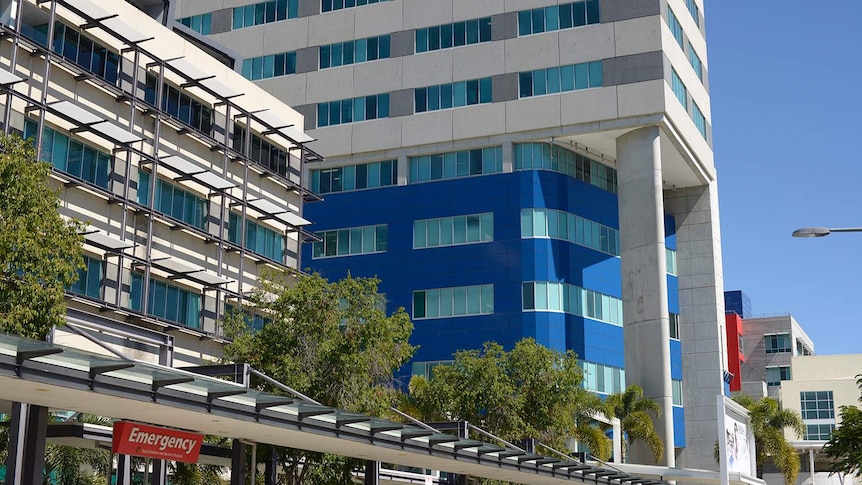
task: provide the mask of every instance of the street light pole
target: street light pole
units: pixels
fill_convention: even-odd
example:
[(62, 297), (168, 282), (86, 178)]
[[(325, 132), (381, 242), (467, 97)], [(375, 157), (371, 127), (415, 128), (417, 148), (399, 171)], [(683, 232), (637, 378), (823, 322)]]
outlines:
[(804, 227), (793, 231), (792, 236), (801, 238), (820, 237), (828, 236), (830, 234), (834, 232), (862, 232), (862, 227), (848, 228), (838, 228), (816, 227)]

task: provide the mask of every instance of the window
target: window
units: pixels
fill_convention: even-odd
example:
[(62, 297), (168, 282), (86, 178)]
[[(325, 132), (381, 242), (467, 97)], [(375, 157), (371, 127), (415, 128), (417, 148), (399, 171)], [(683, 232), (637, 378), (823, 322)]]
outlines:
[(177, 19), (177, 22), (203, 35), (211, 35), (212, 16), (212, 12)]
[(691, 115), (696, 127), (701, 134), (705, 139), (707, 138), (706, 119), (699, 107), (696, 103), (692, 103), (692, 111)]
[(319, 49), (319, 65), (320, 69), (371, 61), (381, 59), (385, 59), (390, 57), (390, 46), (391, 42), (389, 34), (381, 36), (368, 38), (322, 46)]
[[(271, 320), (263, 317), (263, 316), (248, 309), (243, 309), (243, 318), (246, 325), (252, 332), (258, 331), (271, 322)], [(228, 316), (234, 314), (238, 309), (237, 307), (228, 303), (224, 303), (224, 316)]]
[(298, 13), (298, 0), (273, 0), (269, 1), (253, 4), (233, 8), (233, 14), (232, 29), (238, 29), (268, 23), (284, 20), (290, 18), (296, 18)]
[(438, 180), (502, 172), (502, 146), (485, 148), (413, 157), (409, 157), (410, 171), (410, 183)]
[(323, 241), (313, 243), (313, 259), (322, 258), (385, 252), (387, 248), (388, 236), (388, 226), (384, 224), (350, 228), (329, 230), (316, 233)]
[(781, 381), (791, 380), (791, 370), (789, 366), (776, 366), (774, 367), (766, 367), (766, 380), (768, 386), (779, 386)]
[(792, 352), (791, 341), (791, 336), (787, 333), (781, 333), (777, 334), (764, 334), (765, 351), (767, 354), (778, 353), (788, 353)]
[(605, 394), (615, 394), (625, 391), (625, 370), (621, 368), (585, 361), (580, 362), (583, 372), (583, 381), (582, 386), (589, 391)]
[(683, 45), (684, 47), (683, 32), (682, 27), (672, 9), (668, 8), (668, 25), (671, 31), (674, 38), (682, 49)]
[[(251, 220), (247, 218), (245, 247), (257, 253), (279, 262), (283, 262), (285, 245), (285, 239), (283, 235)], [(228, 240), (234, 244), (241, 245), (242, 241), (242, 216), (232, 211), (229, 216), (228, 236)]]
[(677, 253), (675, 249), (666, 248), (666, 272), (671, 275), (676, 276), (677, 274)]
[[(288, 176), (290, 170), (288, 153), (285, 149), (270, 143), (256, 134), (252, 132), (251, 147), (251, 151), (246, 155), (254, 162), (284, 177)], [(245, 153), (245, 128), (235, 123), (234, 125), (233, 148), (241, 153)]]
[(679, 315), (674, 313), (669, 313), (670, 338), (678, 340), (680, 339)]
[(691, 46), (689, 44), (689, 61), (697, 76), (703, 82), (703, 69), (702, 62), (700, 58)]
[(742, 335), (738, 335), (738, 344), (739, 352), (740, 354), (744, 354), (744, 336)]
[(801, 412), (803, 420), (814, 420), (835, 419), (833, 391), (813, 391), (809, 392), (800, 392), (801, 406)]
[(415, 53), (419, 53), (491, 41), (491, 17), (475, 19), (437, 26), (415, 29)]
[(556, 171), (567, 175), (613, 193), (617, 193), (617, 174), (615, 169), (601, 164), (582, 155), (573, 152), (555, 144), (541, 143), (524, 143), (515, 145), (515, 170), (545, 169)]
[(414, 89), (415, 109), (416, 113), (439, 110), (478, 104), (492, 103), (492, 82), (491, 77)]
[[(55, 22), (54, 40), (52, 47), (53, 51), (82, 68), (102, 78), (115, 86), (119, 79), (120, 64), (121, 60), (120, 55), (110, 50), (105, 46), (82, 35), (75, 30), (59, 22)], [(42, 30), (47, 36), (47, 25), (36, 28)], [(44, 45), (46, 41), (36, 40)]]
[(619, 232), (615, 229), (567, 212), (550, 209), (521, 209), (521, 238), (551, 238), (564, 240), (615, 256), (619, 256)]
[(672, 406), (683, 406), (683, 397), (682, 380), (678, 380), (672, 379)]
[(603, 82), (602, 61), (589, 62), (524, 72), (519, 73), (519, 96), (523, 98), (548, 94), (553, 94), (597, 87), (601, 87)]
[(450, 365), (455, 362), (452, 360), (446, 360), (442, 361), (412, 362), (412, 370), (411, 374), (414, 376), (422, 376), (429, 380), (433, 378), (433, 371), (437, 366), (446, 365)]
[[(161, 318), (176, 322), (192, 328), (201, 328), (200, 295), (178, 286), (150, 278), (148, 292), (148, 307), (145, 313)], [(143, 289), (144, 276), (140, 273), (133, 272), (131, 277), (130, 298), (130, 305), (133, 310), (142, 311)]]
[(571, 28), (599, 23), (599, 0), (588, 0), (571, 3), (527, 10), (518, 12), (519, 36)]
[(695, 1), (696, 0), (686, 0), (686, 4), (687, 8), (695, 23), (699, 27), (700, 25), (699, 12), (699, 8)]
[(413, 318), (417, 319), (489, 314), (494, 314), (494, 285), (479, 285), (413, 291)]
[[(208, 211), (208, 201), (180, 188), (160, 179), (156, 179), (155, 196), (152, 207), (156, 210), (186, 223), (199, 229), (205, 230)], [(139, 170), (138, 193), (138, 202), (143, 205), (150, 206), (150, 183), (151, 173)]]
[(463, 216), (457, 216), (434, 219), (420, 220), (414, 222), (413, 235), (413, 249), (433, 247), (469, 244), (493, 241), (493, 213), (483, 213)]
[[(163, 87), (162, 104), (161, 109), (170, 116), (186, 124), (207, 135), (211, 133), (213, 118), (212, 108), (189, 96), (183, 91), (165, 83)], [(157, 81), (156, 76), (147, 73), (145, 88), (145, 101), (156, 107), (157, 101)]]
[(389, 93), (373, 95), (350, 99), (320, 103), (318, 105), (318, 112), (317, 127), (323, 127), (383, 118), (387, 118), (389, 114)]
[(385, 161), (315, 170), (311, 170), (312, 182), (312, 191), (322, 194), (397, 185), (397, 160), (387, 160)]
[(243, 59), (242, 75), (246, 78), (252, 81), (269, 78), (292, 74), (296, 73), (296, 52), (281, 52), (283, 53), (273, 54), (263, 56)]
[[(77, 141), (62, 133), (45, 125), (43, 132), (41, 156), (42, 161), (51, 163), (56, 169), (74, 176), (104, 189), (108, 188), (109, 179), (113, 158), (110, 154), (102, 152), (90, 146)], [(24, 138), (31, 138), (35, 141), (38, 131), (38, 124), (32, 120), (26, 118), (24, 128)]]
[(831, 439), (833, 430), (835, 429), (835, 424), (806, 424), (805, 430), (802, 440), (808, 440), (827, 441)]
[(94, 257), (83, 255), (84, 267), (77, 270), (78, 278), (76, 282), (67, 288), (69, 291), (97, 299), (100, 297), (100, 292), (102, 279), (103, 269), (102, 261)]
[(619, 326), (623, 325), (622, 299), (566, 283), (548, 282), (523, 282), (522, 287), (522, 310), (527, 311), (542, 311), (561, 312), (584, 317)]
[(688, 102), (687, 89), (680, 78), (677, 72), (672, 68), (672, 88), (675, 95), (685, 109), (688, 110)]
[(321, 10), (324, 12), (367, 5), (390, 0), (322, 0)]

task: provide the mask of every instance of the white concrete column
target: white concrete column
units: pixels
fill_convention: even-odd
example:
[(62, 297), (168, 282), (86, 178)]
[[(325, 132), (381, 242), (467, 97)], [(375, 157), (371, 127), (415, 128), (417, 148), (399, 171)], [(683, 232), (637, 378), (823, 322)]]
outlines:
[[(616, 140), (617, 149), (624, 329), (625, 359), (627, 384), (638, 384), (643, 388), (645, 397), (655, 400), (664, 411), (655, 421), (655, 428), (665, 445), (665, 454), (658, 464), (671, 467), (675, 465), (670, 363), (668, 299), (660, 143), (660, 129), (656, 126), (643, 128), (627, 133)], [(654, 464), (652, 454), (644, 444), (636, 442), (628, 454), (634, 463)]]
[(678, 458), (681, 467), (716, 470), (717, 466), (713, 457), (713, 449), (716, 438), (716, 395), (723, 393), (724, 387), (723, 375), (726, 368), (726, 337), (724, 308), (722, 266), (717, 186), (715, 181), (707, 185), (669, 190), (664, 195), (666, 211), (676, 219), (677, 266), (680, 312), (680, 334), (683, 370), (683, 397), (686, 427), (686, 446)]

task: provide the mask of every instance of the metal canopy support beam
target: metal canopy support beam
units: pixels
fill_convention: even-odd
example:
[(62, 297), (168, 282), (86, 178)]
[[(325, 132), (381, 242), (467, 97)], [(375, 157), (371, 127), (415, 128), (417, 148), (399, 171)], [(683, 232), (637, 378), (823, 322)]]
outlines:
[(238, 439), (234, 439), (232, 447), (231, 468), (231, 478), (230, 485), (245, 485), (246, 483), (245, 477), (246, 473), (246, 445)]
[(131, 459), (129, 455), (118, 454), (117, 457), (117, 476), (116, 485), (131, 485)]
[(14, 402), (12, 405), (12, 416), (9, 425), (9, 430), (8, 453), (6, 463), (6, 479), (5, 483), (9, 485), (20, 485), (24, 482), (22, 478), (24, 457), (24, 445), (26, 434), (26, 418), (29, 405), (24, 403)]
[(380, 463), (376, 461), (367, 460), (365, 463), (364, 485), (379, 485), (379, 481)]
[(32, 485), (39, 485), (43, 483), (43, 473), (45, 457), (45, 451), (48, 417), (48, 408), (42, 406), (28, 405), (26, 415), (26, 436), (24, 439), (24, 455), (21, 484)]

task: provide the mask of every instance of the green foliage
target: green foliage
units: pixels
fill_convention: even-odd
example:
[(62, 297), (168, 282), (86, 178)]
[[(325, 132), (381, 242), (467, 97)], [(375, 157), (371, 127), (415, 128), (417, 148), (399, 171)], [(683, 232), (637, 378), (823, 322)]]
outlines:
[[(225, 347), (225, 358), (231, 361), (247, 363), (278, 381), (326, 405), (379, 416), (389, 414), (391, 406), (398, 401), (399, 392), (393, 384), (393, 373), (412, 356), (414, 349), (408, 341), (414, 327), (404, 309), (400, 308), (390, 316), (386, 316), (384, 296), (378, 293), (378, 280), (374, 278), (354, 278), (349, 275), (343, 280), (331, 282), (317, 274), (302, 276), (288, 273), (270, 272), (262, 275), (259, 287), (251, 299), (255, 310), (264, 314), (269, 322), (259, 331), (251, 332), (240, 314), (225, 319), (226, 334), (234, 340)], [(351, 483), (351, 472), (363, 465), (360, 461), (299, 450), (282, 450), (279, 455), (290, 484), (326, 484)], [(275, 393), (284, 392), (263, 382), (257, 388)]]
[(630, 445), (636, 440), (643, 441), (650, 449), (657, 463), (662, 458), (664, 451), (664, 444), (654, 427), (652, 416), (660, 416), (662, 410), (658, 403), (643, 396), (643, 389), (637, 385), (630, 385), (624, 392), (609, 396), (605, 402), (606, 414), (619, 419), (621, 429), (627, 437), (623, 445), (623, 455), (626, 455), (626, 444)]
[(465, 420), (506, 440), (513, 441), (532, 438), (557, 449), (565, 449), (565, 440), (571, 437), (587, 444), (596, 455), (605, 460), (610, 454), (612, 444), (593, 423), (591, 416), (601, 410), (601, 401), (597, 396), (581, 388), (582, 372), (574, 352), (559, 353), (538, 344), (532, 338), (519, 341), (509, 353), (494, 341), (486, 343), (483, 349), (460, 351), (455, 354), (453, 365), (436, 366), (431, 380), (421, 376), (414, 376), (410, 383), (410, 397), (406, 408), (425, 420)]
[[(862, 478), (862, 410), (855, 406), (840, 406), (840, 425), (834, 430), (830, 439), (823, 448), (824, 454), (833, 460), (830, 474), (851, 475)], [(862, 373), (857, 376), (857, 384), (862, 392)], [(860, 395), (860, 402), (862, 402), (862, 395)]]
[[(796, 451), (784, 436), (784, 431), (787, 427), (800, 437), (804, 432), (804, 425), (801, 417), (797, 411), (781, 409), (777, 401), (768, 397), (757, 400), (747, 395), (741, 394), (733, 396), (733, 400), (747, 409), (750, 414), (750, 428), (755, 438), (756, 454), (756, 462), (759, 469), (769, 458), (782, 473), (786, 484), (791, 485), (795, 483), (800, 469), (800, 460)], [(716, 458), (718, 452), (716, 446)]]
[(48, 185), (49, 164), (36, 161), (31, 143), (16, 136), (0, 135), (0, 330), (36, 339), (44, 339), (54, 325), (63, 325), (65, 320), (64, 287), (76, 282), (78, 269), (83, 267), (81, 225), (77, 222), (67, 222), (58, 213), (59, 193)]

